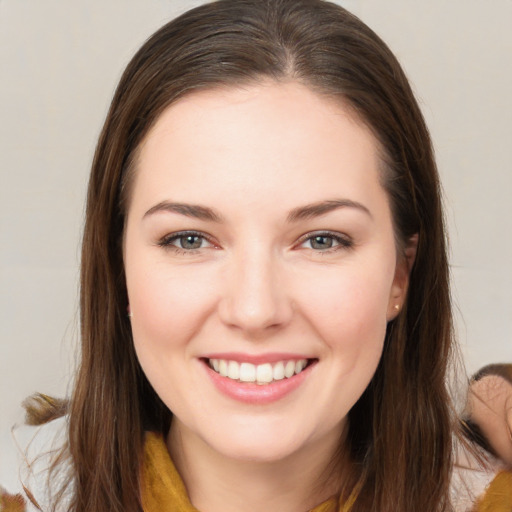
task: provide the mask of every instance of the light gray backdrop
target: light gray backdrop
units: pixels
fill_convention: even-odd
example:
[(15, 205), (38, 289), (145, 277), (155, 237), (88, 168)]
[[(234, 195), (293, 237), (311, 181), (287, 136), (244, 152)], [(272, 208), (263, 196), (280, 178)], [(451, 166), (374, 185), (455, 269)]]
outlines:
[[(94, 146), (115, 86), (126, 63), (143, 41), (169, 18), (202, 2), (187, 0), (0, 0), (0, 455), (0, 484), (12, 489), (17, 488), (16, 464), (10, 426), (23, 418), (18, 404), (35, 390), (61, 396), (66, 393), (75, 355), (78, 259), (86, 181)], [(380, 34), (400, 59), (411, 79), (432, 132), (445, 191), (452, 250), (451, 258), (455, 301), (458, 306), (457, 329), (470, 372), (487, 363), (512, 359), (512, 129), (512, 0), (339, 0)]]

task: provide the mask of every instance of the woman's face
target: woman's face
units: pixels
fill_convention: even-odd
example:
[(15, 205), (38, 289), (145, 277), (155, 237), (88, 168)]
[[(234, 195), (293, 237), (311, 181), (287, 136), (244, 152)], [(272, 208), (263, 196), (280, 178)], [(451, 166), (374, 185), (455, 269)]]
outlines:
[(269, 83), (237, 89), (222, 89), (193, 93), (164, 111), (141, 147), (128, 213), (124, 244), (124, 255), (134, 343), (141, 366), (154, 389), (174, 414), (173, 427), (184, 443), (189, 439), (226, 457), (250, 460), (278, 460), (307, 449), (332, 450), (342, 433), (347, 413), (368, 386), (381, 355), (387, 322), (396, 315), (395, 305), (402, 304), (408, 272), (397, 261), (389, 203), (379, 180), (378, 145), (371, 132), (344, 107), (314, 93), (302, 85)]

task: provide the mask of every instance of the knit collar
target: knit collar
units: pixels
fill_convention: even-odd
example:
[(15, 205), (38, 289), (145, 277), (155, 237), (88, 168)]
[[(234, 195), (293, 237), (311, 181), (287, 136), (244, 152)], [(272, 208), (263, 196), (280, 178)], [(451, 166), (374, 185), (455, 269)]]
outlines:
[[(147, 432), (145, 440), (142, 479), (142, 503), (145, 512), (160, 512), (164, 510), (184, 512), (199, 512), (190, 502), (183, 482), (170, 457), (162, 435), (152, 432)], [(334, 497), (313, 508), (310, 512), (348, 512), (354, 500), (350, 498), (349, 503), (341, 505)]]

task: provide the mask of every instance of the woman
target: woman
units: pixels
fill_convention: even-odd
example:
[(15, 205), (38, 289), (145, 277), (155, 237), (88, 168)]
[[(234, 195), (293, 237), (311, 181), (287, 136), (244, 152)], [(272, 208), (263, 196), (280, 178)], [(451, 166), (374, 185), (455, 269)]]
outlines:
[(82, 255), (81, 294), (82, 358), (69, 408), (68, 443), (53, 468), (57, 473), (68, 459), (69, 480), (55, 500), (70, 499), (69, 510), (250, 510), (451, 511), (452, 442), (456, 429), (445, 381), (453, 347), (445, 240), (438, 179), (427, 129), (403, 71), (385, 44), (366, 26), (338, 6), (317, 0), (222, 0), (192, 10), (159, 30), (136, 54), (121, 79), (99, 141), (90, 178)]

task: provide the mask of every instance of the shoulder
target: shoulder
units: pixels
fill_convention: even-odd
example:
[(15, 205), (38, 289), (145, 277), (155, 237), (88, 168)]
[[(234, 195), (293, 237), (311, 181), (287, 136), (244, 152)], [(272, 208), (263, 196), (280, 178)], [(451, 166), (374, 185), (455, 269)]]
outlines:
[(509, 470), (504, 470), (497, 473), (487, 488), (483, 496), (476, 502), (474, 512), (512, 512), (512, 472)]
[(478, 446), (458, 441), (456, 445), (455, 463), (452, 476), (451, 489), (451, 494), (455, 512), (512, 512), (512, 475), (511, 468)]

